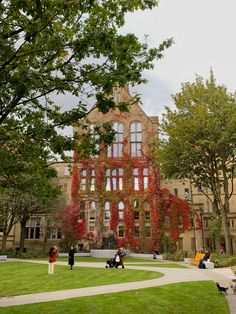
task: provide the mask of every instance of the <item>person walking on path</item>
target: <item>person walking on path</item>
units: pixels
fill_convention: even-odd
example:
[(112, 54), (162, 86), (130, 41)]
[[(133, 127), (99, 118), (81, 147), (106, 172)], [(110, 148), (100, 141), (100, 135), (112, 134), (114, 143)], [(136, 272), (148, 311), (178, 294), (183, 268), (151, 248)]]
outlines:
[(74, 258), (75, 250), (73, 246), (71, 246), (71, 247), (68, 254), (69, 254), (68, 257), (69, 257), (68, 260), (68, 265), (70, 265), (70, 270), (73, 270), (74, 260)]
[(117, 269), (119, 265), (121, 265), (123, 269), (124, 267), (125, 269), (124, 265), (124, 258), (126, 255), (126, 254), (123, 247), (122, 247), (120, 248), (119, 248), (116, 254), (116, 256), (119, 256), (119, 263), (116, 258), (116, 260), (117, 264), (116, 262), (116, 267)]
[(54, 246), (50, 248), (49, 253), (48, 262), (49, 260), (48, 270), (48, 274), (50, 275), (54, 275), (54, 267), (56, 260), (58, 251), (56, 246)]

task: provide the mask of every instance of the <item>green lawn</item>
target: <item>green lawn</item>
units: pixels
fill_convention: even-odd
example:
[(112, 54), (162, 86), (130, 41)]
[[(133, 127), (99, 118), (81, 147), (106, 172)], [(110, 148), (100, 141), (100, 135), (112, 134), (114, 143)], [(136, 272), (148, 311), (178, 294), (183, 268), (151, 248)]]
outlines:
[[(90, 257), (86, 257), (80, 256), (82, 257), (75, 256), (75, 263), (86, 262), (100, 262), (105, 263), (110, 258), (100, 258)], [(149, 259), (139, 258), (135, 258), (127, 257), (123, 260), (128, 263), (133, 262), (140, 262), (159, 263), (163, 263), (163, 260)], [(57, 260), (66, 262), (68, 261), (68, 257), (58, 257)], [(47, 260), (47, 258), (28, 258), (30, 259), (43, 260)]]
[(216, 290), (215, 284), (211, 281), (197, 282), (181, 283), (156, 287), (119, 293), (115, 293), (88, 297), (69, 299), (68, 300), (28, 305), (0, 308), (0, 314), (7, 314), (59, 314), (108, 314), (114, 313), (117, 314), (152, 314), (156, 313), (161, 314), (199, 314), (203, 313), (214, 314), (230, 314), (225, 297)]
[(1, 264), (0, 271), (0, 297), (5, 296), (9, 296), (41, 292), (78, 288), (118, 283), (122, 282), (139, 281), (162, 277), (163, 274), (151, 271), (120, 269), (101, 268), (75, 267), (72, 271), (66, 266), (55, 265), (55, 275), (50, 277), (47, 273), (48, 264), (37, 264), (25, 262), (7, 262)]

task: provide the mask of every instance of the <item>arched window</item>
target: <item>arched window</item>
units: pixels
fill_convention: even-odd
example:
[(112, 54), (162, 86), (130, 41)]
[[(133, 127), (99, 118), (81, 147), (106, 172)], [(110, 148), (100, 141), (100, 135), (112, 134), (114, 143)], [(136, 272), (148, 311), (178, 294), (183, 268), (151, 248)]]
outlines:
[(105, 220), (109, 220), (110, 218), (110, 203), (109, 202), (105, 202), (105, 207), (104, 205), (105, 209)]
[(114, 142), (113, 144), (108, 146), (107, 155), (109, 157), (122, 157), (123, 155), (123, 144), (124, 132), (124, 128), (123, 124), (116, 122), (113, 124), (113, 128), (116, 133)]
[(119, 219), (123, 220), (124, 216), (124, 204), (121, 200), (118, 204), (119, 218)]
[(139, 122), (132, 122), (130, 128), (130, 134), (131, 152), (131, 157), (141, 157), (142, 143), (142, 124)]

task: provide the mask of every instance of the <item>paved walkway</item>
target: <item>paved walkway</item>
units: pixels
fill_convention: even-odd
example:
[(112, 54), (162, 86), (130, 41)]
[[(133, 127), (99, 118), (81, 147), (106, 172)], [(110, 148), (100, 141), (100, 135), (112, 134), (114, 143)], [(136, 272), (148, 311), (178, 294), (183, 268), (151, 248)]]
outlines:
[[(132, 266), (126, 263), (126, 268), (131, 269), (150, 270), (154, 271), (161, 272), (165, 275), (163, 277), (150, 280), (124, 283), (76, 289), (64, 290), (49, 292), (24, 295), (9, 297), (4, 297), (0, 298), (0, 307), (12, 306), (14, 305), (31, 304), (41, 302), (47, 302), (67, 299), (95, 295), (111, 293), (132, 290), (158, 286), (162, 285), (178, 283), (179, 282), (200, 281), (211, 280), (218, 282), (223, 286), (229, 286), (229, 282), (231, 279), (236, 277), (232, 272), (230, 268), (208, 269), (199, 269), (195, 267), (183, 268), (166, 268), (154, 267)], [(236, 295), (233, 295), (232, 289), (229, 289), (227, 298), (231, 314), (236, 314)], [(104, 263), (86, 263), (80, 262), (79, 267), (100, 267), (104, 268)], [(47, 261), (25, 260), (21, 260), (24, 262), (30, 262), (47, 264)], [(57, 262), (57, 265), (64, 265), (68, 266), (67, 262)], [(139, 263), (131, 263), (135, 265)]]

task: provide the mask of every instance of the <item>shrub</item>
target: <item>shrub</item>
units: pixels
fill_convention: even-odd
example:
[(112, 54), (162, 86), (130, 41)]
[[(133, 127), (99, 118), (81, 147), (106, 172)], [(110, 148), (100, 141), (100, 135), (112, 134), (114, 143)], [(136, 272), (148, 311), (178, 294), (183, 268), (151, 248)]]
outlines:
[(236, 256), (234, 255), (222, 254), (216, 253), (212, 253), (211, 256), (211, 260), (217, 268), (222, 267), (236, 266)]

